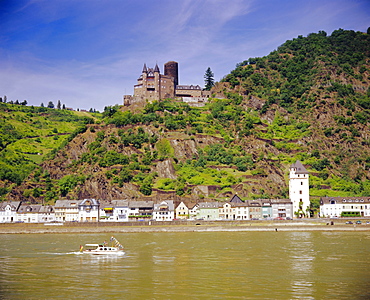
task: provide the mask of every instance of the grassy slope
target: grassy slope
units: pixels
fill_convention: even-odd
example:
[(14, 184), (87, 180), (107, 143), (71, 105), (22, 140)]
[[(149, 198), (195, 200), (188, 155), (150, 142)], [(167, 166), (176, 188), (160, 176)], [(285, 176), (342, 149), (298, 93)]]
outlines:
[[(0, 182), (3, 193), (11, 188), (14, 183), (18, 183), (26, 178), (31, 171), (55, 150), (61, 148), (68, 140), (74, 132), (86, 123), (87, 119), (86, 115), (80, 115), (74, 112), (44, 108), (30, 107), (5, 103), (0, 103), (0, 117), (2, 125), (0, 129), (1, 142), (0, 155), (0, 163), (2, 167)], [(11, 177), (9, 173), (13, 174)]]

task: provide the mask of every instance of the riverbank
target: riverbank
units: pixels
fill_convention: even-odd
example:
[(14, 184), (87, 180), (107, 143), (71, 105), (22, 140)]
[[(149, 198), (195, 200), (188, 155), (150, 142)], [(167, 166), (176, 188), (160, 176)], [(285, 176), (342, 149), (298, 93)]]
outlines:
[(196, 232), (219, 231), (273, 231), (277, 232), (282, 231), (370, 231), (370, 224), (366, 224), (370, 219), (362, 219), (360, 224), (356, 224), (356, 220), (351, 220), (354, 224), (346, 224), (348, 219), (308, 219), (304, 220), (291, 220), (267, 221), (263, 220), (257, 221), (185, 221), (163, 222), (141, 222), (119, 223), (41, 223), (34, 224), (30, 223), (6, 223), (0, 224), (0, 234), (26, 234), (30, 233), (34, 234), (53, 233), (115, 233), (148, 232)]

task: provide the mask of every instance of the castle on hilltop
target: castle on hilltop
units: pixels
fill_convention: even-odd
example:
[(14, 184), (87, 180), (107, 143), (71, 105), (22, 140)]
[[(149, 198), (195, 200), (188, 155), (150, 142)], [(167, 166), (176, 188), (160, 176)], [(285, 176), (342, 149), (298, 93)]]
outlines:
[(152, 102), (158, 100), (169, 98), (180, 98), (185, 102), (205, 102), (211, 95), (210, 91), (203, 91), (199, 85), (179, 85), (178, 67), (178, 63), (174, 61), (170, 61), (164, 64), (164, 74), (161, 74), (157, 63), (154, 68), (148, 68), (145, 63), (141, 75), (137, 80), (137, 84), (134, 87), (134, 95), (124, 95), (124, 105), (129, 105), (136, 102), (147, 101)]

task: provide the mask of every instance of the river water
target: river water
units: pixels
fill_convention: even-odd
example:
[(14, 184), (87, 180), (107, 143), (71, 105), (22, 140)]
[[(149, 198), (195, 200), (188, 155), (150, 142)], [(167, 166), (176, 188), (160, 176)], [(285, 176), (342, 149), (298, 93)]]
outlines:
[(101, 242), (110, 238), (110, 234), (0, 234), (0, 299), (370, 299), (370, 232), (195, 232), (173, 233), (160, 233), (118, 233), (114, 235), (125, 247), (125, 255), (97, 256), (77, 252), (80, 244)]

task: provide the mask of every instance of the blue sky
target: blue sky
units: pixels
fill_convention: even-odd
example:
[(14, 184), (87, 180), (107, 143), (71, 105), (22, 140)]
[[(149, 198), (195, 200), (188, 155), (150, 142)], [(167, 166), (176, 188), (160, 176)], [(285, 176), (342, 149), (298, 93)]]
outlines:
[(133, 86), (140, 74), (144, 63), (151, 68), (157, 63), (163, 73), (163, 64), (171, 60), (179, 62), (179, 84), (198, 84), (204, 87), (204, 71), (210, 66), (217, 81), (234, 69), (236, 64), (249, 58), (265, 56), (287, 40), (321, 30), (331, 34), (333, 30), (341, 28), (365, 32), (370, 25), (370, 1), (364, 0), (168, 0), (0, 0), (0, 96), (6, 95), (9, 100), (27, 100), (29, 105), (60, 101), (68, 107), (84, 109), (94, 108), (101, 111), (108, 105), (122, 104), (122, 95), (133, 93)]

